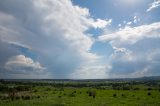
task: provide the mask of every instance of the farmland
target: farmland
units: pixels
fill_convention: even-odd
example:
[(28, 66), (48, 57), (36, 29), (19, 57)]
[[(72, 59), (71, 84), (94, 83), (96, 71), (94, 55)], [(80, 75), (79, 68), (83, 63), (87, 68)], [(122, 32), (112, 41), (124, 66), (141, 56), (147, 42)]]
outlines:
[(127, 105), (134, 106), (159, 106), (160, 104), (160, 81), (158, 80), (104, 80), (1, 80), (0, 87), (0, 106), (129, 106)]

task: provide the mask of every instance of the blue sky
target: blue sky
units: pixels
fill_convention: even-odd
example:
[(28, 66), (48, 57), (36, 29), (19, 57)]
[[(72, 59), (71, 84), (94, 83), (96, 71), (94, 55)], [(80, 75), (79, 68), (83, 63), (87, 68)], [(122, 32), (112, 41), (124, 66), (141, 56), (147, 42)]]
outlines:
[(127, 78), (160, 75), (159, 67), (160, 68), (160, 15), (160, 0), (28, 0), (24, 1), (20, 0), (6, 0), (4, 1), (0, 1), (0, 71), (0, 78), (15, 78), (19, 79), (24, 78), (30, 79), (31, 78), (48, 78), (59, 79), (63, 78), (78, 79), (92, 79), (97, 78), (101, 79), (106, 78)]

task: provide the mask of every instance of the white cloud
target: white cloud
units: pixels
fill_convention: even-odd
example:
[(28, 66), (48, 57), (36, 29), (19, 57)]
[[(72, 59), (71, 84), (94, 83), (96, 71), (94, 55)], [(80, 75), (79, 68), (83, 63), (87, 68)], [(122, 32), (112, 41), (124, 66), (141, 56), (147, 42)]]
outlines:
[(156, 22), (151, 24), (138, 26), (136, 27), (126, 27), (118, 31), (116, 31), (112, 33), (101, 36), (99, 36), (99, 40), (110, 44), (113, 50), (113, 52), (109, 57), (108, 61), (107, 66), (111, 66), (113, 68), (110, 68), (109, 72), (109, 76), (113, 78), (117, 78), (122, 77), (124, 78), (129, 77), (138, 77), (147, 76), (158, 75), (160, 74), (159, 71), (160, 65), (159, 67), (160, 62), (160, 58), (158, 58), (158, 55), (160, 55), (160, 29), (160, 22)]
[[(137, 45), (133, 45), (130, 47), (125, 47), (124, 45), (125, 49), (124, 48), (122, 53), (122, 51), (118, 52), (115, 52), (110, 56), (109, 61), (110, 61), (108, 65), (110, 65), (112, 68), (108, 71), (110, 72), (109, 75), (110, 76), (113, 78), (124, 78), (129, 77), (127, 78), (134, 77), (132, 78), (136, 77), (151, 76), (158, 75), (159, 73), (159, 68), (160, 68), (158, 64), (160, 64), (160, 60), (156, 60), (155, 58), (151, 57), (151, 54), (157, 50), (153, 49), (154, 50), (150, 51), (145, 50), (144, 52), (136, 50)], [(143, 47), (144, 48), (139, 47), (139, 49), (148, 49)], [(160, 55), (159, 53), (156, 55)], [(131, 50), (126, 50), (129, 49)], [(151, 49), (150, 47), (149, 49)]]
[(104, 28), (112, 23), (112, 19), (106, 20), (97, 19), (95, 22), (92, 22), (92, 26), (95, 28)]
[(119, 30), (121, 30), (125, 27), (133, 26), (134, 25), (138, 24), (139, 21), (140, 23), (140, 18), (137, 16), (132, 17), (132, 20), (131, 20), (127, 22), (128, 21), (123, 21), (122, 23), (118, 24)]
[(5, 64), (6, 68), (7, 69), (12, 70), (14, 67), (17, 68), (17, 66), (24, 67), (30, 67), (36, 70), (37, 71), (41, 71), (45, 70), (45, 68), (41, 66), (39, 62), (35, 62), (30, 58), (26, 57), (23, 55), (19, 55), (11, 57), (7, 63)]
[[(31, 0), (23, 1), (15, 0), (13, 1), (8, 0), (0, 1), (0, 39), (11, 44), (29, 48), (29, 50), (37, 54), (37, 60), (44, 65), (47, 69), (53, 73), (53, 78), (67, 78), (72, 73), (79, 67), (83, 64), (94, 61), (95, 61), (100, 57), (95, 54), (89, 52), (94, 42), (94, 39), (86, 34), (86, 32), (90, 27), (97, 28), (103, 28), (111, 24), (112, 20), (111, 19), (105, 20), (92, 18), (87, 8), (83, 8), (79, 6), (75, 5), (74, 6), (70, 0), (51, 0), (53, 1), (47, 0)], [(7, 6), (9, 8), (3, 8)]]
[(121, 43), (126, 43), (131, 44), (136, 43), (136, 42), (145, 38), (159, 38), (160, 36), (159, 32), (160, 30), (160, 22), (155, 22), (157, 23), (153, 23), (148, 25), (143, 25), (136, 27), (126, 27), (123, 29), (121, 29), (121, 30), (110, 34), (99, 36), (99, 40), (104, 41), (111, 41), (111, 42), (116, 44), (116, 43), (120, 42)]
[[(34, 62), (31, 58), (27, 57), (26, 57), (23, 55), (15, 55), (17, 56), (13, 56), (10, 58), (9, 59), (5, 64), (5, 68), (8, 73), (8, 76), (13, 75), (15, 75), (14, 79), (15, 78), (17, 77), (17, 78), (21, 77), (22, 78), (40, 78), (42, 77), (39, 76), (43, 76), (42, 79), (43, 78), (46, 77), (44, 78), (50, 77), (46, 74), (48, 73), (45, 67), (41, 66), (42, 65), (38, 62)], [(16, 76), (20, 76), (18, 77)]]
[(131, 55), (129, 54), (133, 53), (125, 48), (121, 48), (113, 47), (114, 51), (114, 54), (119, 53), (123, 53), (127, 55)]
[(121, 27), (123, 25), (119, 24), (118, 23), (118, 27)]
[(131, 25), (133, 23), (130, 21), (126, 23), (128, 24), (126, 25)]
[(135, 24), (139, 22), (140, 22), (140, 18), (136, 16), (135, 15), (133, 19), (133, 23), (135, 23)]
[(150, 3), (150, 7), (146, 10), (148, 12), (154, 9), (159, 7), (160, 5), (160, 0), (154, 0), (154, 1), (151, 5)]

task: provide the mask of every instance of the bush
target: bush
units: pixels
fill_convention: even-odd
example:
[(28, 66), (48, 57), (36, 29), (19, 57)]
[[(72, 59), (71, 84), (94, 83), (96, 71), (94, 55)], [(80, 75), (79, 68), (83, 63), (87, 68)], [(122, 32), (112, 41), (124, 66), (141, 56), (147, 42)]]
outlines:
[(73, 93), (69, 94), (69, 97), (73, 97), (77, 96)]
[(152, 88), (148, 88), (147, 90), (154, 90)]
[(135, 88), (132, 90), (140, 90), (140, 88)]
[(64, 91), (64, 88), (60, 88), (60, 91)]
[(39, 92), (36, 90), (32, 91), (35, 92)]
[(123, 90), (130, 90), (130, 87), (129, 86), (125, 86), (124, 85)]
[(45, 92), (46, 91), (50, 91), (52, 89), (50, 88), (46, 88)]
[(15, 98), (17, 100), (19, 100), (21, 97), (18, 95), (16, 95)]
[(86, 91), (87, 95), (89, 92), (90, 91)]
[(1, 96), (0, 94), (0, 101), (3, 97), (2, 94)]
[(40, 98), (39, 94), (37, 97), (38, 98)]
[(9, 98), (13, 101), (15, 99), (15, 95), (16, 91), (14, 88), (10, 88), (9, 91), (9, 95), (8, 93)]
[(18, 91), (30, 91), (31, 90), (31, 86), (21, 85), (14, 88)]
[(152, 94), (149, 92), (146, 94), (150, 96)]
[(114, 94), (113, 93), (113, 97), (116, 97), (118, 95)]
[(122, 94), (120, 95), (123, 97), (126, 95)]
[(8, 100), (9, 98), (9, 96), (7, 95), (0, 95), (0, 100)]
[(8, 89), (8, 86), (4, 85), (0, 85), (0, 91), (4, 91), (2, 92), (7, 91), (8, 91), (9, 87)]
[(88, 95), (93, 97), (94, 99), (96, 95), (96, 91), (94, 90), (88, 90), (87, 93), (88, 91)]
[(21, 97), (23, 98), (21, 99), (26, 100), (30, 100), (31, 98), (31, 96), (27, 95)]

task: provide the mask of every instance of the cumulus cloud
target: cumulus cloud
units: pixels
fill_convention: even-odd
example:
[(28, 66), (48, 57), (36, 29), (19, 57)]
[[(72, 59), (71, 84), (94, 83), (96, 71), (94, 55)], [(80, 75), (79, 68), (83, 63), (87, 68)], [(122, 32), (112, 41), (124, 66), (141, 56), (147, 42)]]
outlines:
[[(11, 0), (7, 0), (3, 1), (0, 1), (0, 39), (4, 41), (9, 44), (15, 44), (22, 47), (27, 47), (31, 51), (37, 54), (36, 60), (43, 64), (45, 68), (53, 74), (53, 78), (69, 78), (70, 74), (74, 72), (77, 68), (82, 67), (82, 65), (89, 62), (95, 61), (100, 57), (95, 54), (89, 52), (95, 40), (89, 36), (86, 32), (90, 27), (97, 28), (103, 28), (111, 24), (112, 21), (110, 19), (106, 20), (92, 18), (87, 8), (83, 8), (79, 6), (75, 5), (74, 6), (70, 0), (51, 0), (53, 1), (47, 0), (29, 0), (25, 1), (17, 0), (9, 1)], [(24, 54), (21, 52), (22, 56)], [(7, 57), (10, 58), (11, 56)], [(21, 50), (16, 50), (19, 51)]]
[(154, 0), (154, 2), (150, 4), (150, 6), (146, 11), (148, 12), (154, 9), (159, 7), (160, 5), (160, 0)]
[(125, 42), (123, 43), (133, 44), (140, 40), (144, 39), (145, 38), (158, 38), (160, 37), (159, 32), (160, 34), (159, 30), (160, 32), (160, 22), (156, 22), (148, 25), (143, 25), (136, 27), (126, 27), (123, 29), (114, 33), (109, 34), (105, 35), (99, 36), (99, 40), (104, 41), (112, 41), (112, 43), (116, 43), (114, 44), (121, 42), (121, 43)]
[(158, 64), (160, 64), (160, 60), (156, 57), (159, 55), (160, 47), (160, 31), (159, 33), (160, 27), (160, 23), (158, 22), (150, 24), (138, 26), (136, 27), (126, 27), (123, 29), (119, 31), (99, 37), (99, 40), (108, 43), (110, 43), (114, 51), (111, 55), (110, 55), (108, 64), (106, 64), (111, 66), (111, 68), (108, 75), (115, 78), (116, 76), (117, 78), (121, 77), (125, 78), (126, 77), (140, 77), (150, 75), (155, 75), (160, 74), (158, 69), (160, 68)]
[(98, 19), (94, 22), (92, 22), (92, 26), (95, 28), (104, 28), (112, 23), (112, 19), (106, 20)]
[(121, 30), (125, 27), (134, 26), (140, 22), (140, 18), (139, 17), (135, 15), (136, 16), (132, 17), (132, 20), (131, 20), (127, 22), (128, 21), (124, 21), (116, 26), (120, 27), (119, 28), (119, 30)]
[(128, 24), (126, 25), (131, 25), (133, 23), (130, 21), (126, 23)]
[[(19, 55), (11, 57), (6, 63), (5, 66), (6, 69), (13, 71), (12, 70), (16, 69), (16, 70), (20, 68), (20, 71), (22, 68), (22, 70), (26, 68), (30, 68), (38, 72), (40, 72), (44, 70), (45, 70), (45, 68), (41, 66), (39, 62), (35, 62), (30, 58), (26, 57), (23, 55)], [(31, 71), (29, 70), (24, 70), (27, 71)]]
[(122, 25), (123, 24), (118, 24), (118, 27), (121, 27)]
[(140, 18), (136, 16), (134, 16), (133, 19), (133, 23), (135, 23), (135, 24), (139, 22), (140, 22)]
[[(122, 52), (118, 52), (114, 53), (110, 56), (110, 60), (109, 64), (113, 67), (112, 68), (110, 71), (110, 76), (119, 78), (120, 77), (126, 78), (127, 77), (134, 77), (151, 76), (158, 75), (160, 74), (159, 71), (160, 66), (157, 64), (160, 64), (160, 63), (159, 59), (155, 59), (154, 57), (157, 57), (160, 53), (158, 51), (160, 50), (156, 50), (160, 47), (153, 48), (149, 48), (151, 47), (144, 46), (144, 44), (140, 42), (137, 42), (140, 44), (137, 44), (131, 46), (129, 47), (125, 46), (124, 45), (125, 49), (129, 49), (129, 50)], [(143, 50), (137, 51), (137, 46), (138, 45), (142, 45), (142, 47), (138, 47), (140, 49), (145, 49)], [(145, 43), (149, 43), (149, 40), (144, 40)], [(153, 41), (157, 42), (156, 41), (155, 38)], [(153, 44), (149, 44), (152, 45), (153, 47)], [(154, 55), (154, 56), (152, 55), (153, 53)], [(148, 49), (150, 50), (147, 50)]]
[(27, 57), (26, 57), (23, 55), (15, 55), (17, 56), (13, 56), (10, 58), (9, 59), (5, 64), (5, 70), (8, 74), (8, 76), (12, 76), (12, 78), (33, 78), (31, 79), (38, 78), (48, 78), (49, 76), (48, 74), (47, 76), (47, 71), (45, 67), (41, 66), (42, 65), (38, 62), (34, 62), (31, 58)]

